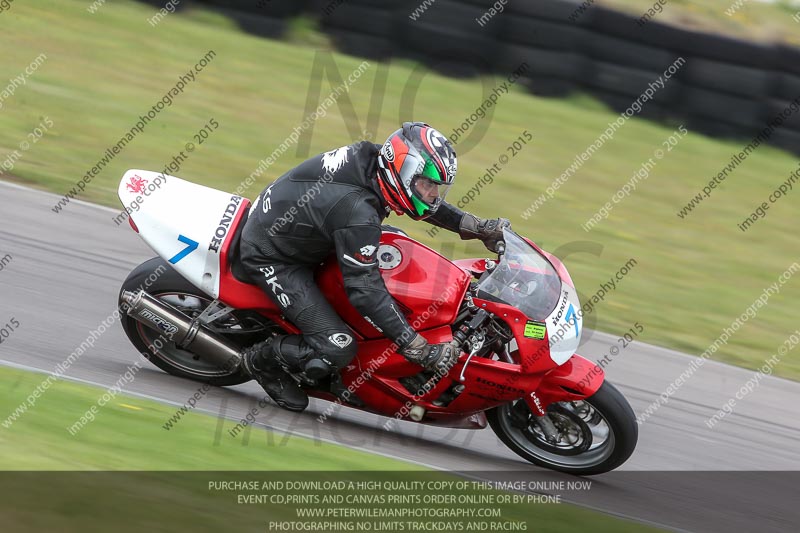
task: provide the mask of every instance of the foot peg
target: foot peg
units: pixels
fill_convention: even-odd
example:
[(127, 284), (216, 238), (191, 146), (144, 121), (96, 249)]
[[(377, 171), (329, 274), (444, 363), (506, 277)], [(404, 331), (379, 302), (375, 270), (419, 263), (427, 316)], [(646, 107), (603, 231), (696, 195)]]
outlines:
[(343, 403), (356, 407), (364, 407), (365, 403), (353, 392), (350, 391), (343, 383), (341, 377), (338, 372), (334, 372), (331, 376), (329, 391)]

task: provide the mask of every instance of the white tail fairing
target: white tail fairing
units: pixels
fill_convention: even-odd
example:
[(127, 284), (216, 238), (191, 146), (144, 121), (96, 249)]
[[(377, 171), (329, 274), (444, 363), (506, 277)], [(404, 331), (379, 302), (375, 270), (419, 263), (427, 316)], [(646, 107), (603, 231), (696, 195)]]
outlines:
[(220, 252), (226, 240), (232, 233), (232, 224), (242, 206), (242, 197), (160, 173), (143, 170), (130, 169), (126, 172), (119, 185), (118, 194), (143, 240), (160, 256), (167, 260), (185, 278), (200, 289), (215, 298), (219, 297)]

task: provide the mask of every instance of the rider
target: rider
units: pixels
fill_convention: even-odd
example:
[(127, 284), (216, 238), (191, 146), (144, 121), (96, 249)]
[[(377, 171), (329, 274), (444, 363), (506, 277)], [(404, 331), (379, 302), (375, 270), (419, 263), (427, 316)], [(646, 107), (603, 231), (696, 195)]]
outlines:
[(335, 250), (349, 301), (366, 319), (399, 347), (398, 353), (429, 370), (450, 368), (459, 356), (448, 343), (430, 344), (412, 329), (383, 283), (377, 257), (382, 221), (393, 211), (460, 233), (462, 239), (481, 239), (492, 252), (502, 237), (502, 229), (511, 225), (507, 219), (481, 219), (444, 202), (445, 194), (454, 181), (457, 167), (456, 154), (447, 138), (424, 122), (406, 122), (381, 145), (362, 141), (312, 157), (272, 182), (254, 202), (241, 236), (241, 262), (250, 277), (276, 303), (284, 314), (303, 334), (276, 335), (243, 351), (243, 367), (281, 408), (302, 412), (308, 405), (308, 397), (288, 372), (301, 373), (315, 381), (330, 375), (332, 392), (355, 406), (361, 402), (344, 389), (338, 372), (356, 356), (357, 344), (351, 332), (314, 282), (314, 269)]

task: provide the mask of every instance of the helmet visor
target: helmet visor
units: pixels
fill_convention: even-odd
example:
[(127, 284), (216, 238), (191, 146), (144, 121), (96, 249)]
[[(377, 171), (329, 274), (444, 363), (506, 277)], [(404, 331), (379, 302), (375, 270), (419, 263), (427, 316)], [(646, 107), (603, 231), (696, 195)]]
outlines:
[(411, 182), (412, 200), (418, 216), (429, 216), (433, 214), (445, 198), (451, 186), (450, 184), (445, 184), (439, 183), (422, 175), (416, 175)]

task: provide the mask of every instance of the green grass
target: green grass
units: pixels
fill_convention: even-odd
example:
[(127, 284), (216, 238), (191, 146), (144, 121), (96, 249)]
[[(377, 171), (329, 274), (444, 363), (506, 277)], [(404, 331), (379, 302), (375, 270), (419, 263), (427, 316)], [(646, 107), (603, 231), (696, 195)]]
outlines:
[[(180, 531), (263, 530), (269, 520), (299, 520), (293, 509), (304, 505), (238, 504), (237, 494), (276, 494), (277, 491), (209, 490), (209, 481), (256, 480), (260, 483), (269, 481), (352, 480), (406, 480), (415, 475), (438, 480), (461, 480), (407, 463), (315, 440), (275, 433), (258, 428), (232, 439), (226, 432), (236, 423), (193, 411), (169, 432), (161, 427), (174, 413), (175, 407), (120, 393), (98, 411), (95, 419), (72, 437), (66, 429), (104, 395), (105, 389), (64, 381), (55, 381), (23, 416), (8, 428), (0, 427), (0, 509), (4, 531), (109, 531)], [(568, 505), (530, 503), (502, 506), (504, 519), (536, 523), (536, 531), (562, 531), (590, 523), (600, 532), (641, 531), (641, 525)], [(0, 366), (0, 411), (4, 420), (47, 376)], [(285, 493), (302, 494), (296, 490)]]
[[(236, 421), (193, 412), (186, 415), (169, 431), (161, 427), (176, 413), (176, 407), (125, 395), (118, 395), (109, 403), (99, 408), (94, 420), (72, 435), (68, 430), (102, 397), (106, 390), (66, 381), (56, 381), (29, 410), (7, 428), (0, 426), (0, 470), (109, 470), (114, 471), (137, 470), (245, 470), (249, 471), (270, 470), (416, 470), (415, 465), (313, 439), (277, 433), (250, 427), (233, 437), (228, 432), (236, 426)], [(0, 393), (0, 411), (3, 422), (47, 376), (0, 367), (0, 376), (5, 384)], [(259, 422), (268, 422), (269, 407), (256, 417)]]
[[(632, 256), (639, 264), (594, 313), (598, 330), (622, 334), (638, 321), (645, 327), (641, 340), (699, 354), (796, 259), (796, 191), (778, 203), (746, 234), (735, 228), (797, 165), (788, 153), (766, 146), (760, 148), (684, 221), (675, 214), (743, 146), (743, 141), (719, 141), (691, 132), (609, 216), (587, 235), (580, 227), (615, 193), (677, 127), (632, 118), (528, 221), (521, 213), (617, 116), (585, 95), (567, 99), (539, 99), (516, 87), (497, 104), (485, 135), (474, 149), (459, 148), (459, 180), (449, 199), (455, 203), (525, 129), (534, 134), (534, 142), (523, 149), (467, 209), (481, 216), (507, 216), (520, 233), (530, 236), (551, 251), (569, 245), (587, 251), (581, 240), (602, 245), (602, 254), (572, 253), (564, 258), (582, 295), (591, 295)], [(303, 121), (314, 61), (329, 56), (325, 38), (309, 29), (306, 21), (295, 22), (288, 41), (264, 40), (241, 33), (227, 19), (200, 9), (169, 17), (153, 29), (146, 22), (153, 9), (130, 2), (107, 3), (96, 16), (87, 14), (84, 1), (64, 1), (45, 8), (33, 2), (18, 2), (0, 18), (4, 46), (15, 51), (0, 64), (0, 80), (16, 76), (42, 51), (49, 59), (1, 109), (0, 162), (47, 115), (56, 125), (18, 161), (14, 173), (24, 182), (63, 194), (187, 71), (211, 48), (218, 56), (181, 95), (90, 184), (82, 198), (119, 207), (115, 192), (119, 178), (127, 168), (161, 169), (211, 117), (221, 125), (191, 156), (176, 175), (231, 191)], [(480, 80), (451, 79), (429, 72), (421, 79), (412, 111), (401, 98), (414, 83), (411, 62), (395, 60), (381, 66), (374, 61), (348, 94), (357, 116), (343, 115), (337, 105), (315, 124), (307, 152), (291, 147), (245, 195), (254, 198), (266, 183), (313, 154), (357, 140), (366, 125), (377, 71), (388, 69), (388, 79), (374, 139), (383, 139), (404, 119), (426, 120), (448, 135), (482, 100)], [(796, 329), (794, 304), (800, 296), (800, 281), (792, 280), (715, 355), (717, 359), (756, 369)], [(461, 244), (455, 235), (426, 236), (429, 225), (391, 217), (387, 222), (399, 224), (420, 240), (462, 256), (486, 254), (479, 243)], [(775, 370), (778, 375), (800, 379), (800, 358), (790, 352)], [(363, 60), (333, 52), (336, 67), (346, 78)], [(332, 89), (327, 77), (322, 82), (322, 98)], [(64, 217), (47, 210), (42, 217)]]

